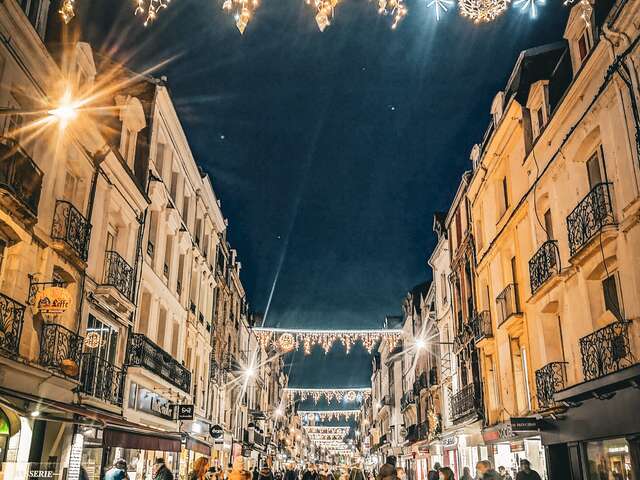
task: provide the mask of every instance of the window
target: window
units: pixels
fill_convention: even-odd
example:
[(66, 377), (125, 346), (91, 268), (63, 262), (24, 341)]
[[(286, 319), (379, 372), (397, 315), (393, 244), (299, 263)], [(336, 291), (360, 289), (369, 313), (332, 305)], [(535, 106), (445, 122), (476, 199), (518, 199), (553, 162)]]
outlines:
[(89, 314), (85, 339), (84, 343), (85, 353), (89, 353), (109, 362), (114, 365), (117, 351), (118, 332), (109, 325), (97, 319), (91, 314)]
[(165, 151), (166, 147), (163, 143), (158, 143), (157, 146), (156, 159), (155, 163), (156, 165), (156, 169), (160, 177), (162, 178), (163, 174), (164, 160)]
[(602, 285), (604, 300), (605, 309), (613, 313), (616, 317), (621, 319), (622, 315), (621, 311), (618, 291), (617, 278), (615, 274), (606, 278), (602, 281)]
[(121, 153), (128, 165), (132, 165), (135, 159), (135, 154), (137, 137), (137, 133), (130, 130), (125, 126), (123, 126), (122, 136), (121, 143)]
[(0, 238), (0, 274), (1, 274), (5, 256), (8, 245), (7, 240), (3, 238)]
[(68, 170), (65, 175), (64, 186), (63, 198), (73, 204), (76, 198), (77, 193), (78, 189), (78, 178), (70, 172)]
[(550, 209), (547, 209), (544, 214), (544, 224), (546, 236), (547, 240), (553, 240), (554, 238), (553, 226), (552, 221), (551, 213)]
[(586, 165), (587, 167), (588, 178), (590, 187), (592, 189), (599, 184), (604, 182), (604, 176), (602, 172), (599, 150), (592, 154), (592, 155), (588, 160)]
[(180, 336), (179, 327), (179, 323), (175, 321), (173, 323), (172, 333), (171, 346), (171, 353), (174, 358), (177, 358), (178, 352), (179, 334)]
[(601, 478), (621, 480), (631, 480), (637, 477), (633, 472), (634, 468), (630, 456), (630, 448), (626, 439), (622, 438), (591, 441), (587, 442), (586, 446), (587, 466), (589, 473), (588, 478)]
[(445, 273), (441, 273), (440, 277), (441, 293), (442, 299), (442, 303), (445, 304), (447, 303), (447, 281)]
[(581, 63), (585, 60), (588, 55), (591, 48), (591, 41), (589, 35), (588, 29), (584, 29), (577, 42), (578, 48), (579, 59)]
[(541, 107), (536, 111), (538, 130), (539, 134), (542, 130), (544, 126), (544, 115), (543, 108)]
[(157, 335), (156, 340), (158, 345), (164, 350), (166, 331), (166, 322), (167, 312), (164, 307), (160, 307), (159, 312)]
[(502, 188), (502, 198), (503, 205), (502, 215), (509, 207), (509, 200), (508, 189), (507, 178), (506, 176), (502, 178), (501, 186)]

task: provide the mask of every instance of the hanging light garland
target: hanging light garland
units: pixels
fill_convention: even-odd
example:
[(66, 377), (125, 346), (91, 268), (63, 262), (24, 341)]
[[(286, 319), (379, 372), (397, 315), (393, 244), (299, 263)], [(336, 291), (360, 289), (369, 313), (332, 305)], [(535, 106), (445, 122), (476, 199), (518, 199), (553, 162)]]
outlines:
[(475, 23), (483, 23), (493, 21), (505, 11), (509, 4), (510, 0), (460, 0), (459, 5), (460, 13), (464, 16), (470, 19)]
[(403, 0), (378, 0), (378, 14), (386, 16), (391, 16), (393, 19), (391, 27), (392, 29), (396, 29), (399, 22), (408, 14), (408, 10)]
[(338, 4), (338, 0), (306, 0), (307, 4), (315, 8), (316, 12), (315, 19), (319, 29), (322, 33), (326, 27), (330, 25), (334, 15), (334, 11), (337, 4)]
[(75, 17), (75, 9), (74, 0), (63, 0), (60, 10), (58, 12), (62, 18), (64, 23), (67, 24)]
[(341, 434), (345, 436), (349, 433), (350, 427), (348, 426), (332, 426), (304, 425), (303, 427), (307, 432), (312, 434), (316, 433), (337, 434)]
[(308, 433), (307, 436), (313, 441), (333, 440), (336, 441), (344, 439), (345, 435), (341, 434), (334, 434), (312, 433)]
[(146, 15), (146, 18), (144, 24), (145, 28), (147, 26), (155, 20), (161, 10), (167, 8), (171, 0), (137, 0), (137, 5), (134, 14), (137, 15), (139, 14)]
[(309, 355), (314, 346), (320, 346), (326, 354), (331, 350), (336, 341), (341, 342), (348, 354), (354, 345), (360, 341), (369, 354), (380, 341), (387, 340), (393, 349), (400, 342), (402, 335), (402, 330), (396, 329), (360, 330), (316, 330), (286, 329), (262, 327), (255, 327), (253, 330), (261, 347), (266, 348), (272, 345), (284, 353), (302, 347), (305, 355)]
[(223, 11), (233, 15), (236, 23), (236, 26), (242, 35), (243, 34), (248, 23), (254, 14), (259, 5), (259, 0), (224, 0), (222, 7)]
[(347, 421), (349, 420), (358, 418), (361, 414), (361, 410), (306, 410), (297, 412), (306, 421), (312, 420), (321, 421), (326, 421), (339, 420), (343, 419)]
[(330, 404), (334, 399), (339, 402), (343, 401), (352, 402), (366, 400), (371, 394), (371, 387), (345, 388), (297, 388), (285, 388), (284, 391), (293, 397), (304, 401), (311, 397), (316, 403), (323, 398)]

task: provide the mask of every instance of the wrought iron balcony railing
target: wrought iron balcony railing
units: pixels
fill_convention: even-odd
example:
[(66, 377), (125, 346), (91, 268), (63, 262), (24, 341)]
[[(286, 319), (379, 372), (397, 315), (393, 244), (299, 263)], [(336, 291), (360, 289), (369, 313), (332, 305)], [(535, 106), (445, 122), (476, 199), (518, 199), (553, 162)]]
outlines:
[(173, 385), (185, 392), (189, 393), (191, 384), (191, 372), (183, 366), (168, 353), (161, 348), (144, 335), (139, 333), (134, 333), (130, 338), (128, 352), (127, 364), (131, 366), (141, 366)]
[(393, 407), (393, 406), (395, 402), (393, 395), (388, 394), (383, 397), (381, 403), (382, 407), (386, 406)]
[(71, 330), (61, 325), (54, 323), (46, 323), (43, 325), (40, 346), (39, 364), (43, 366), (54, 370), (68, 377), (76, 379), (79, 375), (83, 342), (83, 338)]
[(529, 266), (531, 293), (533, 294), (546, 282), (555, 274), (560, 273), (560, 259), (557, 241), (553, 240), (548, 240), (542, 244), (538, 250), (529, 261)]
[(401, 398), (401, 410), (405, 410), (406, 409), (411, 405), (415, 404), (415, 398), (414, 394), (412, 390), (408, 390), (410, 391), (405, 392)]
[(6, 356), (17, 356), (19, 353), (19, 346), (23, 326), (25, 306), (5, 295), (0, 292), (0, 353)]
[(405, 437), (405, 441), (409, 443), (413, 443), (417, 441), (419, 437), (418, 436), (419, 429), (417, 424), (412, 424), (407, 427)]
[(512, 316), (521, 313), (520, 306), (518, 285), (517, 283), (513, 283), (506, 286), (504, 290), (497, 296), (496, 300), (499, 316), (498, 320), (499, 320), (498, 326), (502, 325), (504, 322)]
[(475, 341), (478, 342), (483, 339), (487, 338), (491, 338), (493, 335), (491, 318), (490, 311), (486, 310), (477, 313), (473, 320), (472, 325), (474, 336)]
[(116, 366), (104, 359), (92, 353), (87, 352), (82, 354), (82, 364), (80, 381), (82, 392), (112, 405), (122, 406), (122, 390), (123, 374), (122, 369)]
[(459, 421), (471, 414), (478, 412), (478, 402), (476, 396), (476, 389), (472, 383), (461, 388), (459, 391), (452, 395), (450, 399), (451, 403), (451, 416), (454, 423)]
[(18, 143), (3, 136), (0, 140), (0, 189), (9, 194), (16, 201), (28, 210), (33, 217), (37, 217), (38, 207), (42, 187), (43, 173), (37, 165), (23, 149), (19, 147)]
[(86, 261), (88, 257), (89, 246), (91, 231), (91, 226), (85, 217), (81, 214), (79, 210), (69, 202), (62, 200), (57, 200), (56, 203), (51, 234), (53, 239), (65, 242), (81, 260)]
[(636, 361), (631, 351), (629, 336), (629, 321), (621, 320), (612, 323), (580, 339), (580, 349), (583, 373), (585, 381), (593, 380), (633, 365)]
[(600, 231), (603, 227), (616, 224), (613, 212), (610, 188), (612, 183), (601, 183), (594, 186), (590, 192), (584, 197), (567, 217), (568, 242), (571, 256), (578, 252), (581, 248), (589, 242), (594, 235)]
[(553, 406), (554, 402), (553, 397), (555, 393), (565, 387), (566, 379), (566, 362), (552, 362), (535, 371), (536, 381), (536, 388), (538, 403), (540, 409), (545, 409)]
[(118, 291), (128, 299), (132, 301), (134, 292), (134, 270), (116, 251), (107, 251), (105, 254), (105, 261), (104, 284), (115, 287)]

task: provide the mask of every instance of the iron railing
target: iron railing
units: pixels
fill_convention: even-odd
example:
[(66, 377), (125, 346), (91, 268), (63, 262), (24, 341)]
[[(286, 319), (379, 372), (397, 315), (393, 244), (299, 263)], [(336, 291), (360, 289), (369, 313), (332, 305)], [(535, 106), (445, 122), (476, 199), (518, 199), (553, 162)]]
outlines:
[(451, 416), (454, 423), (459, 421), (471, 414), (478, 412), (476, 394), (476, 390), (473, 383), (471, 383), (463, 387), (457, 392), (450, 397), (451, 405)]
[(0, 292), (0, 352), (5, 355), (14, 356), (19, 354), (19, 347), (24, 318), (25, 306), (5, 295)]
[(124, 258), (115, 251), (105, 251), (105, 261), (104, 284), (115, 288), (129, 300), (133, 300), (134, 286), (134, 269), (128, 264)]
[(530, 285), (532, 295), (547, 281), (555, 274), (560, 273), (560, 259), (558, 245), (557, 241), (553, 240), (546, 240), (529, 261)]
[(566, 362), (551, 362), (535, 371), (536, 383), (536, 390), (538, 403), (540, 409), (544, 409), (552, 407), (555, 403), (553, 397), (556, 392), (561, 390), (565, 387), (566, 379)]
[(499, 320), (498, 326), (502, 325), (507, 319), (514, 315), (521, 313), (519, 297), (518, 285), (517, 283), (513, 283), (506, 286), (504, 290), (497, 296), (496, 303), (498, 308), (499, 316), (498, 320)]
[(128, 352), (127, 364), (131, 366), (141, 366), (173, 385), (188, 393), (190, 392), (191, 380), (191, 372), (183, 366), (168, 353), (161, 348), (144, 335), (139, 333), (134, 333), (130, 338)]
[(83, 344), (83, 338), (71, 330), (61, 325), (54, 323), (45, 323), (42, 328), (42, 334), (40, 344), (40, 349), (39, 364), (71, 378), (77, 378), (79, 374)]
[(567, 217), (567, 222), (568, 240), (571, 257), (586, 244), (590, 241), (593, 236), (606, 226), (615, 224), (615, 220), (613, 212), (610, 188), (611, 183), (599, 183), (593, 187), (591, 191), (584, 197)]
[(394, 396), (390, 394), (386, 395), (382, 398), (381, 404), (383, 407), (386, 406), (393, 407), (394, 403), (395, 403)]
[(485, 310), (477, 313), (472, 322), (472, 327), (475, 341), (478, 342), (483, 339), (487, 338), (491, 338), (493, 336), (492, 327), (491, 316), (489, 310)]
[(51, 235), (54, 240), (59, 240), (65, 242), (81, 260), (86, 261), (88, 257), (89, 246), (91, 231), (91, 225), (78, 209), (69, 202), (62, 200), (57, 200), (56, 202)]
[(405, 437), (405, 441), (411, 444), (412, 443), (416, 442), (418, 439), (418, 433), (419, 429), (417, 424), (412, 424), (407, 427)]
[(82, 365), (80, 381), (82, 392), (110, 404), (122, 406), (122, 392), (123, 374), (122, 369), (93, 353), (87, 352), (82, 354)]
[(415, 404), (415, 396), (412, 390), (409, 390), (405, 392), (401, 398), (401, 410), (405, 410), (406, 409), (411, 405)]
[(629, 331), (630, 321), (621, 320), (612, 323), (580, 339), (580, 349), (582, 361), (582, 367), (585, 381), (593, 380), (635, 364), (635, 360), (630, 348)]
[(0, 189), (7, 191), (18, 201), (24, 206), (35, 216), (37, 216), (38, 208), (42, 186), (43, 173), (37, 165), (23, 149), (13, 140), (4, 137), (0, 139)]

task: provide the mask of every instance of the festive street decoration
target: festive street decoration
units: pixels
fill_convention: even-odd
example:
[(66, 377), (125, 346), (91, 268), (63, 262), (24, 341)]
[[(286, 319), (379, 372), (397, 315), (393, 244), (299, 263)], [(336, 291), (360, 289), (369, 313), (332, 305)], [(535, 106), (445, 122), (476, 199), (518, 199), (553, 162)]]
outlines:
[(395, 29), (401, 20), (407, 15), (408, 11), (406, 6), (403, 0), (378, 0), (378, 13), (382, 15), (388, 15), (393, 17), (393, 21), (391, 27), (393, 29)]
[(314, 433), (309, 433), (307, 434), (310, 439), (314, 441), (325, 441), (323, 440), (331, 441), (335, 441), (344, 439), (345, 435), (343, 434), (334, 434)]
[(315, 433), (338, 434), (345, 436), (349, 433), (350, 427), (348, 426), (332, 426), (304, 425), (303, 427), (307, 432), (312, 434)]
[(137, 0), (137, 6), (135, 10), (135, 15), (141, 14), (146, 16), (144, 24), (145, 28), (147, 26), (156, 19), (159, 12), (163, 9), (167, 8), (171, 0)]
[(334, 15), (334, 11), (337, 4), (338, 4), (338, 0), (306, 0), (306, 4), (314, 6), (316, 13), (315, 19), (319, 29), (322, 33), (326, 27), (330, 25)]
[(68, 24), (75, 16), (74, 0), (63, 0), (60, 10), (58, 12), (61, 16), (65, 24)]
[(493, 21), (505, 11), (509, 4), (510, 0), (460, 0), (459, 5), (460, 13), (464, 16), (470, 19), (475, 23), (481, 23)]
[(321, 421), (341, 420), (342, 419), (347, 420), (355, 419), (359, 417), (361, 413), (360, 410), (307, 410), (305, 411), (297, 411), (303, 420), (310, 421), (310, 420)]
[(537, 18), (538, 12), (538, 7), (544, 5), (545, 0), (514, 0), (514, 6), (520, 9), (520, 11), (524, 13), (528, 13), (532, 19)]
[(285, 388), (284, 391), (293, 397), (304, 401), (311, 397), (316, 403), (323, 397), (329, 404), (334, 399), (339, 402), (344, 401), (350, 402), (361, 401), (367, 398), (371, 395), (371, 387), (359, 387), (357, 388)]
[(272, 345), (281, 351), (286, 352), (302, 347), (305, 355), (310, 354), (313, 346), (319, 345), (325, 353), (329, 352), (336, 341), (341, 342), (348, 354), (355, 343), (360, 342), (370, 354), (376, 345), (383, 340), (389, 342), (392, 348), (396, 347), (402, 336), (402, 330), (394, 329), (352, 330), (316, 330), (286, 329), (262, 327), (254, 327), (254, 331), (262, 348), (267, 348)]
[(242, 35), (243, 34), (249, 21), (252, 17), (259, 5), (259, 0), (224, 0), (222, 7), (223, 10), (228, 13), (233, 14), (236, 22), (236, 26)]
[(454, 6), (453, 0), (431, 0), (426, 6), (435, 10), (436, 21), (439, 21), (442, 13), (447, 13), (448, 9)]

